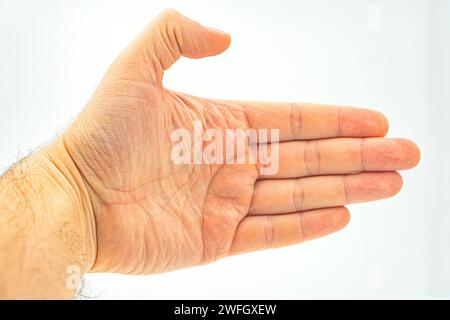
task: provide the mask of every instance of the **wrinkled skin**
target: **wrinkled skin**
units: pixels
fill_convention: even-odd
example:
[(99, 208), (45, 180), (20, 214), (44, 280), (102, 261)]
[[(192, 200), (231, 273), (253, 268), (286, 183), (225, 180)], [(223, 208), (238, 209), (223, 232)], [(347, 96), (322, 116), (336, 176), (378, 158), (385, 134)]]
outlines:
[[(387, 120), (377, 112), (368, 110), (297, 104), (275, 104), (208, 100), (171, 91), (162, 87), (163, 72), (181, 56), (196, 58), (218, 54), (230, 45), (229, 35), (202, 26), (171, 10), (163, 13), (118, 57), (84, 110), (63, 136), (65, 147), (79, 170), (88, 189), (97, 227), (97, 257), (92, 271), (143, 274), (162, 272), (210, 262), (232, 254), (297, 243), (331, 233), (345, 226), (350, 218), (347, 209), (341, 206), (348, 203), (373, 200), (391, 196), (400, 190), (402, 182), (395, 170), (413, 167), (419, 160), (418, 148), (408, 140), (380, 138), (387, 132)], [(260, 177), (257, 164), (178, 165), (171, 161), (171, 133), (178, 128), (192, 129), (194, 120), (200, 120), (205, 128), (280, 128), (280, 172), (272, 177)]]

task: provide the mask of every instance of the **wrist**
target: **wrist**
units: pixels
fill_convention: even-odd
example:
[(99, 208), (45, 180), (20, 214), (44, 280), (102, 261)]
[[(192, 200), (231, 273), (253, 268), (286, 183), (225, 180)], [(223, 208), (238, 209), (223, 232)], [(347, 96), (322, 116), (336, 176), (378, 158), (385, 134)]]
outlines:
[(0, 178), (0, 298), (51, 298), (72, 297), (82, 274), (90, 270), (95, 260), (96, 252), (96, 244), (95, 223), (86, 187), (75, 165), (66, 151), (60, 138), (54, 143), (20, 161)]
[(73, 259), (81, 269), (83, 273), (90, 271), (95, 261), (97, 252), (96, 229), (95, 218), (90, 195), (86, 184), (76, 165), (65, 146), (63, 138), (60, 138), (52, 144), (41, 150), (42, 155), (42, 163), (49, 176), (51, 181), (55, 184), (53, 192), (58, 200), (62, 200), (56, 214), (62, 214), (66, 216), (61, 221), (65, 220), (76, 239), (76, 252), (74, 252)]

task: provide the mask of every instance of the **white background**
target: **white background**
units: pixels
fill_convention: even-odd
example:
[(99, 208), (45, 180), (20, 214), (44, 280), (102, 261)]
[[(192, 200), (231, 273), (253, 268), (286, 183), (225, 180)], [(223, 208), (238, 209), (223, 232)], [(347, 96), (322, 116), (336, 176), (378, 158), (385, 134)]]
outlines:
[(450, 297), (450, 219), (444, 191), (449, 188), (450, 172), (449, 128), (450, 86), (450, 0), (389, 0), (229, 1), (62, 1), (58, 0), (24, 1), (0, 0), (0, 165), (4, 170), (18, 158), (51, 139), (68, 125), (81, 109), (116, 55), (162, 9), (172, 7), (204, 24), (223, 29), (232, 35), (232, 45), (224, 55), (197, 61), (183, 59), (166, 74), (165, 83), (170, 88), (201, 96), (240, 99), (303, 101), (373, 107), (386, 114), (391, 122), (390, 136), (408, 137), (416, 141), (422, 149), (423, 157), (419, 168), (404, 173), (405, 186), (397, 197), (385, 201), (352, 206), (352, 221), (346, 229), (332, 236), (298, 246), (229, 258), (207, 266), (154, 276), (91, 275), (87, 277), (86, 293), (96, 298), (398, 298)]

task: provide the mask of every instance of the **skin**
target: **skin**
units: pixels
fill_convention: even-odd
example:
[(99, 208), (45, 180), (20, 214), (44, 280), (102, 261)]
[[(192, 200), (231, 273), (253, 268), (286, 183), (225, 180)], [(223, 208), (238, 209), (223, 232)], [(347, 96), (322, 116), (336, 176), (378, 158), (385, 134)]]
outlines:
[[(37, 227), (29, 221), (30, 228), (50, 236), (39, 245), (50, 249), (45, 261), (54, 253), (73, 251), (45, 268), (42, 256), (28, 256), (26, 243), (14, 254), (0, 243), (0, 250), (5, 258), (0, 261), (0, 271), (8, 270), (9, 277), (1, 276), (4, 296), (15, 297), (22, 296), (69, 297), (72, 293), (55, 273), (63, 279), (69, 264), (82, 264), (82, 272), (113, 272), (131, 274), (153, 274), (208, 263), (230, 255), (293, 244), (327, 235), (343, 228), (349, 222), (349, 212), (343, 205), (387, 198), (396, 194), (402, 186), (402, 178), (396, 171), (415, 167), (421, 156), (416, 145), (409, 140), (384, 138), (388, 129), (387, 119), (378, 112), (369, 109), (295, 103), (273, 103), (215, 100), (196, 97), (166, 89), (162, 85), (163, 74), (179, 57), (198, 58), (220, 54), (230, 45), (230, 38), (228, 34), (201, 25), (170, 9), (155, 19), (120, 55), (112, 65), (85, 108), (69, 129), (50, 145), (26, 160), (35, 165), (18, 166), (28, 179), (39, 186), (46, 185), (45, 192), (33, 192), (34, 203), (46, 203), (48, 219), (56, 226), (71, 231), (66, 245), (42, 223)], [(261, 176), (259, 172), (260, 163), (196, 165), (174, 164), (171, 160), (171, 134), (177, 127), (192, 130), (195, 119), (201, 121), (204, 129), (280, 129), (280, 168), (274, 176)], [(31, 216), (40, 215), (41, 208), (31, 210), (26, 206), (4, 209), (11, 199), (31, 196), (15, 187), (4, 194), (0, 210), (5, 212), (0, 219), (1, 237), (10, 239), (24, 233), (9, 222), (20, 212), (31, 212)], [(27, 290), (16, 280), (22, 274), (4, 266), (6, 260), (17, 265), (37, 263), (47, 271), (39, 271), (38, 275), (27, 275)], [(0, 182), (0, 190), (6, 190), (6, 180), (18, 181), (4, 177)], [(42, 181), (36, 182), (34, 176), (38, 171)], [(8, 176), (14, 176), (18, 169), (14, 167)], [(38, 294), (32, 284), (41, 286)]]

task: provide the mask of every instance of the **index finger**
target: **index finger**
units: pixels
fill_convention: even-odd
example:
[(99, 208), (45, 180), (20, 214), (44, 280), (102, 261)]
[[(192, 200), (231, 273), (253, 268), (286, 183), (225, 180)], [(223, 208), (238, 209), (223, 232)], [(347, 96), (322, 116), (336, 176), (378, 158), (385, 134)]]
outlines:
[(244, 109), (250, 128), (259, 129), (280, 129), (280, 141), (304, 140), (341, 137), (381, 137), (387, 134), (388, 128), (388, 122), (385, 116), (378, 111), (362, 108), (344, 107), (329, 105), (302, 103), (282, 103), (260, 102), (235, 102)]

